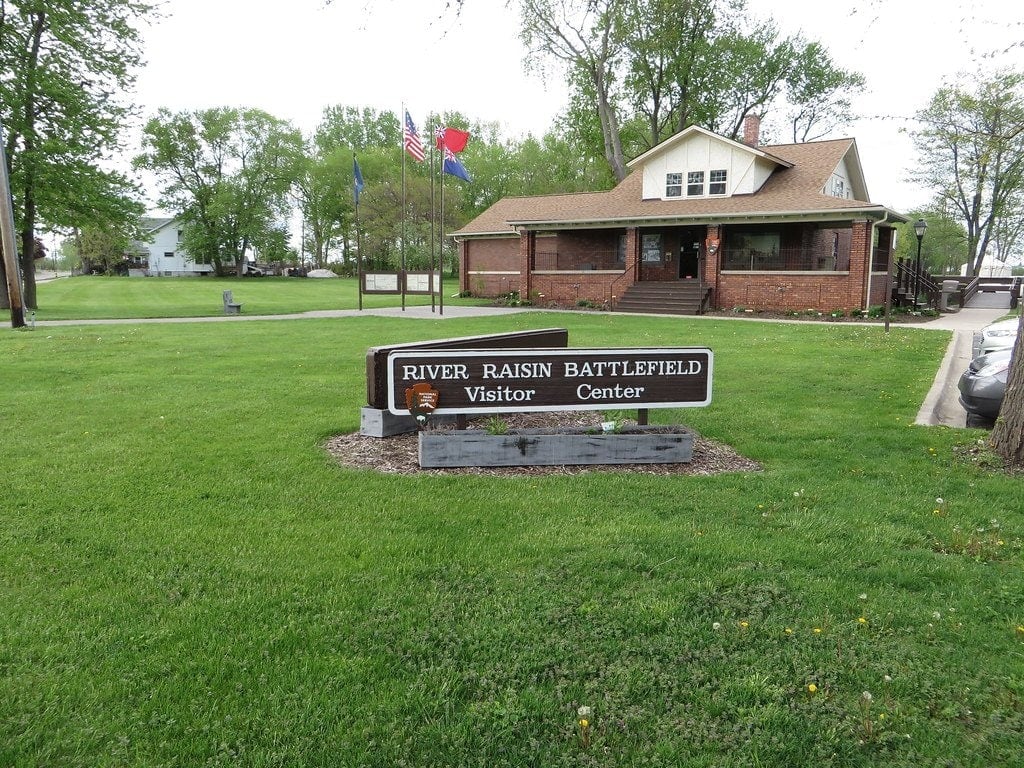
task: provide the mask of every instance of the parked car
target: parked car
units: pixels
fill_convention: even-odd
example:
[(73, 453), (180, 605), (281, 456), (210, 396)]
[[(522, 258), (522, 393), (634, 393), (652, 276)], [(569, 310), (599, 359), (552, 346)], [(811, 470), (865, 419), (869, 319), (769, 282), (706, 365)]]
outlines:
[(983, 426), (997, 418), (1005, 393), (1012, 351), (1008, 348), (985, 353), (974, 358), (959, 380), (960, 402), (968, 414), (967, 426)]
[(975, 356), (980, 355), (996, 350), (1012, 348), (1015, 342), (1020, 321), (1016, 318), (998, 321), (983, 328), (976, 340)]

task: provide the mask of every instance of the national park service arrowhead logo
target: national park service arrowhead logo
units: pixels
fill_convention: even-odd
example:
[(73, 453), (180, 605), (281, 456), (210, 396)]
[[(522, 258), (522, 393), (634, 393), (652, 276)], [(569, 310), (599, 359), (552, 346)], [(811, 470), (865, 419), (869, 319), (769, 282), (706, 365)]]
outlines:
[(406, 403), (408, 408), (420, 427), (424, 427), (430, 416), (437, 407), (439, 400), (439, 392), (428, 383), (420, 382), (405, 390)]

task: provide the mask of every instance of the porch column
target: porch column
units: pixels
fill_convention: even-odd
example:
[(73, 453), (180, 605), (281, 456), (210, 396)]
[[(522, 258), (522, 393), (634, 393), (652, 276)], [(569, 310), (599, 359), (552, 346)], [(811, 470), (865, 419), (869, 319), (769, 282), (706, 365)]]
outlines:
[(878, 242), (877, 249), (880, 256), (884, 255), (886, 267), (886, 276), (880, 279), (876, 274), (872, 276), (869, 289), (868, 304), (877, 303), (872, 301), (873, 297), (881, 296), (879, 303), (885, 303), (887, 294), (891, 296), (893, 268), (893, 236), (895, 232), (895, 228), (891, 226), (877, 226), (878, 236)]
[(641, 280), (640, 243), (638, 228), (634, 227), (627, 227), (626, 234), (625, 272), (627, 276), (623, 282), (622, 291)]
[(864, 308), (868, 303), (870, 298), (867, 294), (868, 288), (868, 278), (870, 274), (872, 250), (872, 227), (870, 222), (865, 219), (851, 221), (851, 236), (849, 282), (849, 296), (847, 309)]
[(536, 243), (536, 233), (531, 231), (524, 230), (520, 231), (520, 283), (519, 292), (520, 298), (524, 300), (528, 299), (532, 291), (532, 269), (534, 262)]
[[(719, 299), (721, 294), (720, 289), (722, 249), (723, 247), (721, 226), (717, 224), (708, 224), (706, 234), (706, 239), (702, 253), (705, 259), (703, 278), (704, 283), (712, 287), (713, 291), (710, 303), (714, 308), (720, 308)], [(715, 252), (711, 253), (706, 245), (710, 241), (717, 241), (719, 245)]]

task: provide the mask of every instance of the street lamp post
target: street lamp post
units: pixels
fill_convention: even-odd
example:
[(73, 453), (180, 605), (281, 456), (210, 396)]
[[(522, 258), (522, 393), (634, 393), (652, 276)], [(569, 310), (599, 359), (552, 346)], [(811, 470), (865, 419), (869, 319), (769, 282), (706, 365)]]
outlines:
[(914, 298), (914, 307), (917, 308), (920, 282), (921, 266), (921, 248), (923, 237), (927, 228), (928, 224), (923, 218), (919, 218), (913, 226), (917, 239), (917, 253), (915, 267)]

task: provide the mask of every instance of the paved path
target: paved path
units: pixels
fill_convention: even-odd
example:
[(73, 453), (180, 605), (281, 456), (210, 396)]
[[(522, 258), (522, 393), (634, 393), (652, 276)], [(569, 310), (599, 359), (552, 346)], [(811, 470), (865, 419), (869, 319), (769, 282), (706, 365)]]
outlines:
[(90, 319), (37, 321), (36, 325), (41, 327), (83, 325), (223, 322), (239, 322), (259, 320), (265, 321), (365, 316), (402, 317), (413, 319), (433, 319), (437, 320), (508, 314), (531, 311), (528, 307), (449, 306), (432, 308), (428, 306), (409, 306), (404, 310), (398, 307), (344, 310), (319, 310), (300, 313), (265, 315), (244, 314), (236, 315), (216, 315), (196, 317), (166, 318)]

